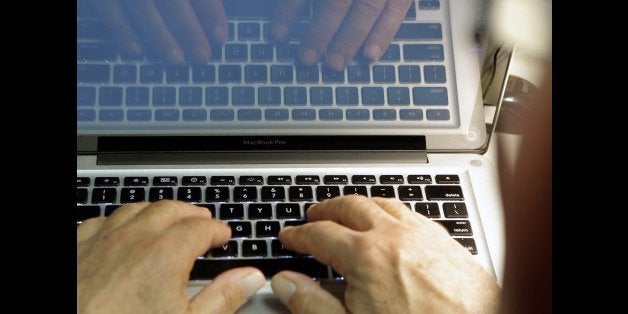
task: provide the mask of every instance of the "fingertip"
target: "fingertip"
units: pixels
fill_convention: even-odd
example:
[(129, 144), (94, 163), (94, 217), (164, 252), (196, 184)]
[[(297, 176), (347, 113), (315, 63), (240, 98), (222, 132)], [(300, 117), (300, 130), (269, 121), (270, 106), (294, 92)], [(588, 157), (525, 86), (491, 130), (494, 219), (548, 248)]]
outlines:
[(326, 65), (330, 68), (336, 71), (343, 71), (346, 65), (345, 62), (344, 58), (341, 54), (337, 53), (332, 53), (327, 57), (326, 61)]
[(284, 271), (279, 273), (272, 277), (271, 282), (271, 287), (274, 293), (280, 300), (284, 305), (288, 306), (290, 305), (290, 301), (296, 291), (297, 287), (295, 283), (289, 278), (285, 274), (288, 272)]
[(276, 24), (272, 26), (271, 34), (273, 39), (278, 42), (282, 42), (286, 40), (288, 38), (289, 34), (289, 30), (287, 26), (283, 24)]
[(220, 26), (217, 26), (212, 29), (212, 37), (215, 42), (220, 44), (224, 44), (227, 40), (227, 32), (225, 28)]
[(382, 53), (382, 49), (377, 45), (370, 45), (364, 49), (364, 56), (372, 62), (378, 61)]
[(266, 279), (263, 273), (259, 270), (255, 268), (250, 268), (250, 272), (242, 277), (239, 283), (246, 300), (252, 296), (260, 289), (264, 286)]
[(180, 49), (176, 48), (170, 48), (165, 51), (165, 55), (167, 62), (171, 63), (172, 64), (179, 64), (183, 62), (184, 60), (184, 54)]
[(210, 56), (210, 50), (205, 47), (199, 46), (194, 48), (191, 50), (192, 58), (196, 63), (205, 63), (209, 62)]
[(319, 59), (318, 53), (314, 50), (310, 48), (303, 48), (300, 50), (299, 57), (300, 61), (304, 64), (309, 66), (313, 65), (317, 63)]

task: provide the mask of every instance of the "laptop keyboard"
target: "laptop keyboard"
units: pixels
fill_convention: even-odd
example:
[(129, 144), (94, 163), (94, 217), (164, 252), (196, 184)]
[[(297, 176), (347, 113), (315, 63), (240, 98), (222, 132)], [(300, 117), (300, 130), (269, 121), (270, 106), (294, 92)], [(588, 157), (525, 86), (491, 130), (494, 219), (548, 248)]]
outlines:
[(151, 55), (135, 58), (122, 56), (87, 1), (79, 0), (77, 51), (77, 122), (81, 130), (184, 129), (222, 130), (232, 128), (234, 123), (255, 128), (318, 128), (322, 126), (360, 127), (455, 127), (458, 123), (457, 105), (453, 93), (453, 66), (449, 64), (449, 36), (445, 21), (449, 15), (438, 0), (414, 1), (392, 43), (379, 62), (370, 65), (358, 55), (345, 71), (334, 71), (320, 64), (309, 66), (300, 65), (296, 60), (299, 39), (307, 28), (311, 7), (294, 28), (290, 41), (283, 44), (272, 44), (269, 36), (270, 20), (275, 1), (255, 1), (241, 10), (243, 1), (225, 1), (229, 28), (229, 39), (223, 47), (213, 47), (211, 62), (203, 64), (164, 65)]
[(211, 249), (197, 259), (191, 274), (191, 279), (210, 279), (231, 268), (243, 266), (257, 267), (269, 277), (282, 270), (295, 270), (319, 279), (343, 279), (333, 269), (316, 261), (313, 257), (286, 250), (276, 236), (284, 226), (296, 226), (307, 222), (306, 210), (314, 203), (341, 195), (359, 194), (370, 197), (388, 197), (400, 199), (408, 208), (442, 224), (454, 238), (474, 255), (478, 253), (459, 175), (453, 174), (418, 174), (412, 175), (390, 174), (383, 175), (343, 174), (318, 175), (304, 174), (299, 175), (275, 175), (265, 176), (253, 175), (231, 176), (191, 176), (185, 175), (112, 177), (108, 176), (83, 176), (76, 178), (77, 198), (76, 217), (77, 225), (88, 218), (111, 215), (118, 207), (128, 203), (174, 199), (192, 203), (207, 208), (215, 218), (230, 226), (232, 231), (232, 239), (222, 247)]

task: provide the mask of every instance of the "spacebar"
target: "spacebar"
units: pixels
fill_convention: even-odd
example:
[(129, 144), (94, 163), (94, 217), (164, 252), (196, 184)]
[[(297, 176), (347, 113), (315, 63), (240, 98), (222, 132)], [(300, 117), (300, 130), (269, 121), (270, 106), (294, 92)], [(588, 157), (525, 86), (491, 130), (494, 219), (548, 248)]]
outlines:
[(230, 269), (247, 266), (255, 267), (262, 271), (268, 279), (280, 271), (285, 270), (289, 270), (302, 273), (313, 278), (324, 279), (328, 279), (328, 269), (326, 265), (320, 263), (312, 258), (280, 258), (278, 259), (246, 259), (210, 260), (206, 259), (200, 260), (196, 260), (190, 276), (190, 280), (205, 280), (212, 279), (221, 273)]

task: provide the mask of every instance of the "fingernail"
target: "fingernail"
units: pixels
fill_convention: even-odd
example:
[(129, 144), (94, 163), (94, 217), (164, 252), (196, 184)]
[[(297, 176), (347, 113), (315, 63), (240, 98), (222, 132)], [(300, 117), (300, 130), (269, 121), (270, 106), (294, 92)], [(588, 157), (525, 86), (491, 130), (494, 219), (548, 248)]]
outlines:
[(183, 61), (183, 53), (180, 49), (174, 48), (170, 48), (172, 49), (167, 50), (166, 55), (169, 61), (173, 63), (179, 63)]
[(226, 41), (227, 37), (225, 30), (221, 27), (217, 26), (218, 27), (214, 27), (212, 31), (214, 39), (217, 41), (221, 43), (223, 43)]
[(317, 52), (310, 48), (306, 48), (301, 51), (300, 58), (302, 60), (300, 61), (306, 65), (311, 65), (315, 64), (318, 60), (318, 56)]
[(265, 283), (265, 277), (258, 271), (253, 271), (248, 275), (244, 277), (240, 280), (240, 285), (243, 292), (246, 298), (248, 298), (255, 294)]
[(341, 71), (344, 70), (345, 64), (343, 56), (337, 53), (332, 53), (327, 59), (327, 65), (331, 68), (337, 71)]
[(196, 60), (201, 62), (204, 63), (209, 61), (210, 54), (208, 50), (204, 47), (199, 47), (201, 46), (193, 48), (192, 53), (193, 53)]
[(289, 32), (288, 28), (284, 25), (277, 25), (274, 29), (274, 39), (278, 40), (282, 40), (286, 38), (288, 36)]
[(375, 45), (371, 45), (365, 49), (365, 56), (371, 60), (371, 61), (375, 61), (379, 60), (381, 53), (381, 49), (379, 46)]
[(278, 274), (272, 279), (271, 286), (274, 293), (281, 301), (284, 304), (289, 304), (290, 300), (294, 294), (296, 290), (296, 285), (288, 279), (282, 275)]

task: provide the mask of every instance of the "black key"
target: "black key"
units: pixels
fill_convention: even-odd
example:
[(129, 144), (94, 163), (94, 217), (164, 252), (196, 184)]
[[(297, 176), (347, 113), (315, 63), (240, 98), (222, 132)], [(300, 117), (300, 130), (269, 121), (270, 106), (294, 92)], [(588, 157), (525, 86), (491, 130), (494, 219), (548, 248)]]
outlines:
[(284, 90), (284, 103), (287, 105), (307, 105), (307, 89), (304, 87), (285, 87)]
[(234, 185), (235, 183), (235, 177), (233, 176), (212, 176), (211, 179), (210, 184), (213, 185)]
[(163, 74), (164, 70), (162, 65), (155, 65), (152, 64), (148, 65), (140, 65), (140, 83), (163, 83)]
[(99, 106), (122, 106), (122, 87), (102, 87), (99, 91)]
[(313, 105), (333, 105), (333, 91), (331, 87), (310, 87), (310, 103)]
[(76, 203), (79, 204), (86, 204), (88, 200), (88, 190), (84, 188), (78, 188), (77, 191)]
[(405, 44), (403, 48), (405, 61), (444, 61), (444, 52), (442, 44)]
[(208, 187), (206, 190), (206, 201), (209, 202), (228, 202), (230, 198), (229, 189), (228, 187)]
[(376, 83), (394, 83), (396, 79), (394, 66), (390, 65), (374, 65), (373, 68), (373, 81)]
[(289, 250), (286, 248), (284, 246), (279, 240), (272, 240), (271, 243), (271, 255), (277, 257), (292, 257), (300, 255), (300, 254), (294, 251)]
[(124, 204), (129, 203), (133, 203), (138, 202), (145, 201), (145, 189), (143, 188), (122, 188), (121, 190), (120, 203)]
[(147, 178), (149, 177), (125, 177), (124, 180), (124, 186), (148, 186), (149, 179)]
[(231, 238), (249, 237), (249, 239), (252, 235), (252, 230), (251, 223), (247, 221), (229, 221), (228, 224), (230, 226), (232, 233)]
[(398, 67), (399, 81), (401, 83), (420, 83), (421, 81), (420, 70), (419, 66), (413, 65), (401, 65)]
[(358, 89), (357, 87), (336, 87), (336, 104), (341, 105), (358, 105), (359, 102)]
[(219, 68), (219, 82), (222, 83), (239, 83), (242, 81), (241, 76), (241, 66), (239, 65), (220, 65)]
[(240, 185), (263, 185), (264, 181), (263, 177), (261, 176), (240, 176), (238, 181)]
[(437, 184), (459, 184), (460, 182), (459, 176), (457, 175), (436, 175), (435, 178), (435, 180)]
[(213, 218), (217, 218), (215, 206), (214, 204), (194, 204), (197, 206), (204, 207), (208, 209), (211, 213)]
[(154, 87), (153, 90), (153, 105), (158, 106), (174, 106), (176, 103), (176, 88), (172, 87)]
[(408, 209), (412, 209), (411, 204), (407, 202), (403, 202), (403, 203)]
[(77, 43), (77, 60), (86, 61), (116, 61), (118, 53), (117, 46), (115, 43), (93, 43), (95, 42), (89, 43), (81, 42), (83, 43)]
[[(304, 212), (307, 213), (307, 210), (316, 203), (305, 203), (304, 206)], [(306, 215), (305, 215), (306, 217), (308, 216)]]
[(359, 64), (357, 65), (349, 65), (347, 69), (348, 75), (348, 81), (351, 83), (370, 83), (370, 69), (368, 64)]
[(182, 106), (200, 106), (202, 103), (202, 95), (203, 91), (201, 87), (179, 87), (179, 104)]
[(409, 184), (431, 184), (432, 182), (431, 175), (408, 175), (407, 179)]
[(384, 105), (385, 101), (384, 98), (384, 89), (381, 87), (362, 87), (361, 90), (362, 100), (362, 104), (367, 105)]
[(277, 219), (301, 219), (301, 215), (300, 206), (298, 203), (281, 203), (276, 205), (276, 215)]
[(322, 72), (322, 79), (324, 83), (344, 83), (345, 79), (345, 74), (344, 70), (342, 71), (336, 71), (331, 69), (327, 67), (323, 67)]
[(185, 186), (202, 186), (206, 185), (207, 181), (205, 176), (186, 176), (182, 177), (182, 184)]
[(391, 44), (384, 53), (381, 57), (379, 61), (381, 62), (394, 61), (400, 61), (400, 46), (397, 44)]
[(159, 176), (153, 178), (153, 185), (156, 186), (176, 186), (178, 181), (177, 177), (175, 176)]
[(375, 197), (394, 198), (395, 196), (395, 192), (393, 187), (391, 186), (372, 186), (370, 190), (371, 190), (371, 197)]
[(89, 177), (77, 177), (76, 180), (76, 186), (79, 187), (85, 187), (89, 186), (91, 181)]
[(291, 176), (269, 176), (268, 179), (268, 184), (271, 185), (288, 185), (292, 184), (292, 180)]
[(235, 27), (234, 23), (228, 23), (228, 41), (233, 41), (235, 38)]
[[(262, 201), (284, 201), (285, 199), (285, 191), (284, 187), (280, 186), (263, 186), (262, 189), (261, 193)], [(270, 183), (270, 178), (269, 181)]]
[(415, 20), (416, 18), (416, 8), (415, 3), (416, 2), (412, 1), (410, 6), (406, 14), (405, 19), (408, 20)]
[(258, 103), (261, 105), (281, 105), (281, 89), (278, 87), (259, 87), (258, 90)]
[(296, 66), (296, 74), (297, 82), (300, 83), (318, 83), (319, 81), (319, 70), (318, 65), (306, 66), (300, 64)]
[(190, 69), (188, 65), (174, 65), (166, 67), (166, 83), (189, 83), (189, 69)]
[(134, 65), (115, 65), (114, 70), (113, 79), (114, 83), (135, 83), (137, 80), (137, 67)]
[(96, 204), (115, 203), (116, 201), (117, 192), (115, 188), (94, 188), (92, 191), (92, 196), (91, 203)]
[(242, 243), (242, 255), (245, 257), (267, 257), (267, 246), (265, 240), (244, 240)]
[(79, 83), (108, 83), (110, 79), (110, 65), (89, 65), (81, 64), (77, 66), (77, 79)]
[(317, 200), (320, 201), (327, 199), (330, 199), (335, 197), (340, 196), (340, 190), (338, 186), (317, 186), (316, 190)]
[(206, 95), (205, 97), (206, 101), (206, 105), (211, 106), (225, 106), (229, 104), (229, 92), (228, 88), (224, 87), (206, 87)]
[(391, 105), (409, 105), (410, 103), (410, 98), (409, 89), (406, 87), (388, 87), (387, 90), (387, 95), (388, 103)]
[(426, 65), (425, 67), (424, 65), (424, 72), (425, 82), (428, 83), (446, 83), (446, 73), (445, 66), (440, 65), (436, 65), (430, 66)]
[(419, 3), (419, 10), (436, 10), (440, 9), (440, 1), (436, 0), (420, 0)]
[(471, 253), (471, 254), (476, 255), (478, 254), (476, 246), (476, 244), (473, 238), (453, 238), (457, 241)]
[(101, 186), (118, 186), (120, 182), (120, 181), (118, 177), (96, 177), (94, 182), (94, 186), (100, 187)]
[(230, 240), (225, 245), (215, 248), (211, 249), (209, 252), (212, 257), (237, 257), (238, 255), (238, 246), (236, 241)]
[(439, 223), (445, 227), (448, 231), (451, 236), (472, 236), (473, 234), (470, 222), (467, 220), (433, 220)]
[[(301, 273), (313, 278), (324, 279), (328, 279), (328, 267), (312, 258), (280, 258), (278, 259), (238, 259), (220, 260), (200, 259), (196, 260), (190, 276), (190, 280), (212, 279), (223, 272), (233, 268), (249, 266), (257, 268), (261, 270), (268, 279), (283, 270), (289, 270)], [(251, 240), (247, 240), (243, 242), (243, 249), (248, 248), (251, 254)], [(264, 249), (266, 249), (266, 241), (261, 241)], [(233, 1), (228, 1), (224, 3), (230, 3)], [(256, 251), (261, 249), (259, 247)]]
[(77, 106), (81, 107), (82, 106), (94, 106), (96, 102), (96, 88), (94, 87), (77, 87)]
[(399, 185), (398, 190), (399, 199), (403, 201), (419, 201), (423, 199), (420, 186), (400, 186)]
[(192, 72), (193, 82), (196, 83), (211, 83), (215, 82), (215, 66), (213, 65), (194, 65), (192, 68)]
[(147, 106), (149, 103), (149, 88), (145, 87), (128, 87), (126, 90), (126, 102), (127, 106)]
[(245, 44), (226, 44), (225, 47), (225, 60), (228, 62), (244, 62), (248, 60), (248, 56), (247, 45)]
[(289, 188), (289, 197), (290, 201), (312, 201), (313, 199), (313, 195), (312, 188), (308, 186), (292, 186), (290, 187)]
[(438, 203), (432, 202), (425, 202), (423, 203), (415, 203), (415, 211), (423, 215), (428, 218), (440, 218), (440, 213)]
[(170, 200), (174, 199), (174, 193), (173, 188), (150, 188), (149, 193), (149, 202), (153, 202), (166, 199)]
[(255, 89), (252, 87), (232, 87), (232, 104), (235, 106), (251, 106), (255, 104)]
[(369, 197), (368, 196), (367, 190), (366, 186), (345, 186), (343, 189), (343, 194), (346, 195), (361, 195)]
[(235, 219), (240, 220), (244, 218), (244, 208), (242, 204), (221, 204), (220, 207), (220, 219), (223, 220), (230, 220)]
[(271, 219), (272, 217), (272, 208), (271, 204), (265, 203), (253, 203), (248, 205), (248, 218), (253, 220), (260, 219)]
[(286, 220), (284, 223), (284, 227), (293, 226), (300, 226), (308, 222), (304, 220)]
[(404, 182), (403, 176), (399, 175), (381, 175), (379, 178), (381, 184), (403, 184)]
[(106, 205), (104, 213), (105, 217), (109, 217), (112, 213), (120, 207), (120, 205)]
[(442, 28), (440, 23), (403, 23), (400, 27), (395, 35), (394, 39), (399, 40), (438, 40), (442, 39)]
[(271, 65), (271, 82), (274, 83), (292, 83), (293, 81), (293, 67), (290, 65)]
[(255, 44), (251, 45), (251, 60), (254, 62), (272, 62), (273, 60), (273, 46), (269, 44)]
[(234, 187), (233, 195), (234, 201), (235, 202), (252, 202), (257, 201), (258, 196), (257, 195), (257, 188), (253, 186), (236, 186), (238, 187)]
[(201, 202), (202, 199), (201, 188), (197, 187), (179, 187), (177, 193), (177, 199), (181, 201), (190, 202), (195, 202), (193, 203)]
[(260, 238), (261, 237), (277, 237), (280, 230), (280, 225), (278, 221), (259, 221), (257, 222), (256, 223), (256, 237)]
[(83, 221), (88, 219), (91, 218), (100, 216), (100, 210), (101, 212), (100, 206), (76, 206), (76, 216), (77, 221)]
[(300, 175), (295, 177), (296, 184), (303, 185), (318, 185), (320, 182), (320, 178), (319, 176), (311, 175)]
[(355, 184), (374, 184), (376, 183), (376, 179), (374, 175), (353, 175), (352, 178), (352, 183)]
[(454, 202), (450, 203), (443, 203), (443, 208), (444, 216), (447, 218), (468, 218), (468, 214), (466, 205), (465, 203), (457, 202)]
[(348, 182), (348, 177), (345, 175), (325, 175), (323, 179), (325, 185), (326, 184), (330, 185), (341, 184), (347, 184)]
[(460, 186), (446, 185), (431, 185), (425, 187), (425, 193), (428, 200), (457, 200), (461, 201), (465, 199), (464, 198), (461, 187)]
[(268, 78), (267, 77), (267, 66), (265, 65), (246, 65), (245, 68), (245, 82), (248, 83), (266, 83)]
[(295, 61), (297, 56), (298, 50), (298, 45), (296, 44), (278, 44), (277, 46), (276, 44), (277, 61), (282, 62), (291, 62)]
[(258, 23), (240, 23), (238, 26), (238, 40), (242, 41), (243, 40), (252, 40), (259, 41), (260, 39), (260, 34), (261, 32), (260, 27)]

